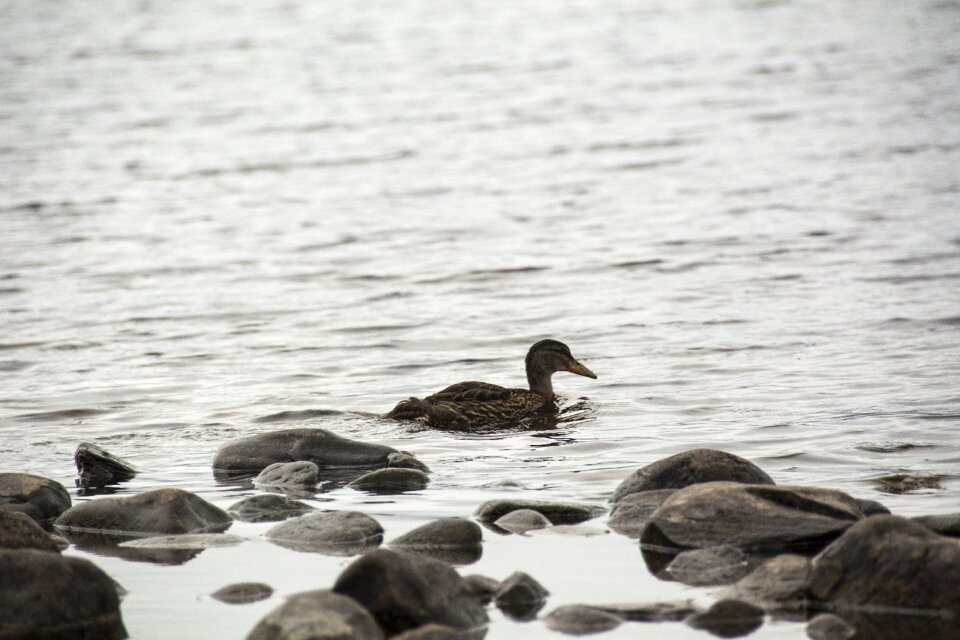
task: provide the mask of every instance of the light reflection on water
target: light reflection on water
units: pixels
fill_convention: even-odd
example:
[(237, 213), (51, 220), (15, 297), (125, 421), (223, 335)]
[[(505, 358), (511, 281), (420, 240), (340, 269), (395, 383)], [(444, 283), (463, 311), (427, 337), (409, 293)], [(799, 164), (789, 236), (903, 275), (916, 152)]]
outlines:
[[(603, 502), (628, 471), (694, 445), (718, 447), (754, 460), (779, 482), (825, 485), (880, 500), (902, 515), (954, 511), (958, 476), (960, 251), (956, 72), (960, 55), (955, 2), (530, 3), (498, 5), (397, 2), (343, 6), (322, 3), (112, 4), (12, 2), (3, 7), (0, 116), (0, 376), (0, 461), (5, 469), (38, 472), (72, 486), (74, 447), (92, 440), (143, 469), (121, 492), (180, 485), (224, 507), (252, 490), (213, 481), (209, 461), (223, 441), (289, 426), (311, 425), (416, 452), (435, 472), (426, 492), (374, 499), (340, 487), (322, 495), (322, 507), (355, 508), (379, 517), (391, 538), (435, 516), (468, 516), (483, 499), (514, 494)], [(266, 526), (235, 524), (246, 545), (210, 550), (174, 570), (98, 556), (93, 559), (130, 590), (123, 614), (136, 638), (178, 637), (184, 630), (240, 636), (284, 594), (329, 585), (347, 560), (286, 552), (259, 539)], [(377, 419), (398, 400), (470, 378), (521, 385), (523, 356), (530, 343), (547, 335), (567, 342), (600, 379), (557, 375), (554, 387), (577, 407), (557, 422), (495, 433), (437, 433)], [(612, 534), (584, 539), (498, 537), (487, 532), (483, 560), (465, 570), (501, 577), (525, 568), (554, 592), (548, 608), (567, 602), (687, 597), (708, 600), (711, 592), (657, 582), (647, 574), (633, 542)], [(267, 603), (227, 608), (205, 596), (230, 581), (269, 581), (278, 593)], [(942, 488), (901, 495), (881, 493), (872, 479), (897, 473), (943, 476)], [(767, 624), (756, 637), (802, 638), (802, 625)], [(488, 638), (518, 638), (532, 628), (497, 620)], [(674, 624), (656, 630), (666, 638), (698, 635)], [(626, 637), (636, 629), (628, 624), (608, 637)], [(521, 489), (492, 485), (508, 477)]]

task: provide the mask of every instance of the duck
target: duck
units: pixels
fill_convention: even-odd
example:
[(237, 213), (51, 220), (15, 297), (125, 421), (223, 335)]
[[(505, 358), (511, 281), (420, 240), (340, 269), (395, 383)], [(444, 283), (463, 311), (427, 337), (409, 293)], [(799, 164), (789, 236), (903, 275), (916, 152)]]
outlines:
[(558, 408), (552, 385), (552, 374), (564, 371), (595, 379), (596, 375), (574, 357), (566, 344), (554, 339), (543, 339), (532, 345), (525, 358), (525, 367), (529, 389), (504, 387), (486, 382), (470, 381), (457, 383), (424, 398), (412, 397), (399, 403), (384, 417), (401, 421), (412, 421), (434, 428), (469, 428), (492, 424), (518, 421), (537, 414), (556, 412)]

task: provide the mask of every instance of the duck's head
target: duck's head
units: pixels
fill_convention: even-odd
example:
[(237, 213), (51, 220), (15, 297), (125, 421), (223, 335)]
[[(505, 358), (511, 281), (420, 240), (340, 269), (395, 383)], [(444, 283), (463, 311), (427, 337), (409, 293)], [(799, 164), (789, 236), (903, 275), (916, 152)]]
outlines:
[(549, 388), (551, 394), (550, 378), (554, 372), (565, 371), (595, 379), (598, 377), (588, 368), (574, 358), (568, 346), (558, 341), (550, 339), (545, 339), (534, 344), (528, 352), (525, 360), (527, 376), (531, 389), (545, 391)]

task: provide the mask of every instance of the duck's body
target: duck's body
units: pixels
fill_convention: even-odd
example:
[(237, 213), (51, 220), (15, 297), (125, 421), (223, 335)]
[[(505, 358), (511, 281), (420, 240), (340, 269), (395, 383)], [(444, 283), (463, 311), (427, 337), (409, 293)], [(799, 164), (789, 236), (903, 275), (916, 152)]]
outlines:
[(542, 340), (531, 347), (526, 358), (526, 371), (530, 389), (508, 388), (488, 383), (472, 381), (455, 384), (422, 399), (412, 398), (400, 402), (386, 417), (401, 420), (412, 420), (435, 428), (470, 427), (494, 423), (513, 422), (536, 414), (556, 411), (557, 407), (551, 380), (552, 374), (557, 371), (566, 371), (593, 378), (597, 377), (590, 370), (575, 360), (566, 345), (554, 340)]

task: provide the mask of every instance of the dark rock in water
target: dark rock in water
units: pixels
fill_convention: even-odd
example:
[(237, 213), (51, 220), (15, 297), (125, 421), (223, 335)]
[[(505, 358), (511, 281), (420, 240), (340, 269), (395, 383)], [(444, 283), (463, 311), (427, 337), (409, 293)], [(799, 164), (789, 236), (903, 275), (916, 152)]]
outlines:
[(911, 520), (938, 534), (951, 537), (960, 537), (960, 513), (954, 513), (952, 514), (947, 514), (920, 516), (911, 518)]
[(384, 468), (365, 474), (348, 484), (348, 488), (380, 494), (389, 494), (420, 490), (424, 489), (429, 482), (429, 477), (423, 472), (417, 469), (407, 468)]
[(655, 462), (636, 471), (625, 479), (615, 490), (611, 502), (618, 502), (628, 495), (638, 492), (667, 489), (678, 489), (699, 483), (722, 481), (749, 484), (774, 484), (773, 480), (756, 465), (738, 456), (721, 451), (710, 449), (692, 449)]
[(352, 598), (368, 609), (388, 635), (393, 635), (431, 623), (435, 623), (466, 631), (480, 629), (486, 624), (487, 616), (483, 606), (464, 581), (451, 566), (443, 562), (411, 554), (383, 549), (378, 549), (366, 553), (347, 567), (336, 580), (332, 590)]
[(511, 512), (521, 509), (528, 509), (536, 511), (545, 516), (553, 525), (564, 524), (577, 524), (599, 516), (607, 510), (594, 505), (574, 503), (515, 499), (494, 499), (481, 504), (475, 513), (476, 517), (482, 522), (493, 522)]
[(595, 607), (584, 605), (575, 604), (561, 606), (553, 610), (543, 618), (544, 624), (552, 630), (571, 635), (585, 635), (604, 632), (614, 629), (622, 623), (623, 619), (616, 615)]
[(247, 636), (247, 640), (303, 640), (312, 639), (335, 640), (383, 640), (384, 634), (369, 612), (352, 599), (326, 590), (316, 590), (293, 595), (284, 604), (267, 614)]
[(823, 613), (817, 615), (808, 622), (806, 628), (806, 632), (809, 638), (813, 640), (849, 640), (856, 635), (856, 630), (840, 617), (834, 614), (828, 613)]
[(518, 509), (507, 514), (497, 519), (493, 524), (497, 527), (506, 531), (517, 534), (522, 534), (528, 531), (552, 526), (550, 520), (539, 512), (531, 509)]
[(231, 525), (232, 519), (227, 513), (190, 492), (174, 488), (164, 488), (128, 497), (99, 498), (78, 504), (62, 514), (54, 524), (61, 530), (99, 531), (123, 533), (175, 534), (224, 531)]
[(323, 553), (328, 555), (347, 556), (357, 554), (368, 548), (380, 545), (383, 538), (383, 528), (375, 519), (363, 513), (348, 511), (334, 511), (314, 513), (291, 519), (274, 526), (266, 533), (266, 537), (274, 543), (294, 550)]
[(917, 523), (901, 517), (880, 515), (868, 518), (849, 528), (842, 536), (813, 559), (807, 582), (806, 593), (813, 606), (825, 606), (842, 615), (857, 631), (857, 636), (874, 639), (917, 638), (936, 640), (956, 638), (960, 607), (960, 540), (941, 536)]
[(274, 463), (264, 468), (253, 480), (254, 484), (267, 487), (292, 487), (299, 488), (316, 486), (319, 478), (319, 467), (314, 463), (307, 461), (298, 461), (285, 463)]
[(500, 581), (490, 577), (476, 574), (465, 575), (463, 579), (466, 587), (469, 592), (474, 595), (485, 605), (490, 603), (499, 587)]
[(879, 491), (891, 494), (902, 494), (927, 489), (942, 489), (943, 476), (935, 475), (894, 474), (873, 479), (873, 482)]
[(469, 564), (478, 560), (482, 554), (482, 530), (476, 523), (463, 519), (454, 518), (435, 521), (421, 526), (389, 542), (391, 547), (432, 557), (456, 565)]
[(760, 627), (763, 623), (764, 611), (750, 604), (736, 600), (726, 599), (715, 602), (706, 612), (695, 614), (686, 620), (687, 624), (694, 628), (704, 630), (716, 636), (724, 638), (730, 638), (748, 635)]
[(269, 598), (273, 593), (272, 587), (263, 583), (235, 583), (223, 587), (210, 595), (211, 597), (219, 601), (229, 604), (246, 604), (263, 600)]
[(802, 615), (805, 610), (805, 584), (810, 562), (806, 557), (792, 554), (784, 554), (767, 559), (754, 570), (724, 592), (723, 597), (744, 601), (761, 608), (782, 618), (794, 614)]
[(593, 605), (599, 609), (614, 614), (627, 621), (644, 622), (655, 622), (680, 621), (700, 611), (690, 600), (681, 602), (647, 603), (634, 604), (630, 603), (602, 605)]
[(658, 577), (671, 579), (688, 585), (699, 586), (729, 584), (741, 578), (751, 571), (755, 565), (741, 549), (728, 545), (689, 550), (678, 554)]
[(811, 487), (754, 485), (726, 482), (713, 482), (692, 485), (677, 491), (664, 502), (650, 518), (641, 536), (641, 544), (656, 547), (672, 547), (684, 549), (724, 545), (733, 545), (750, 552), (765, 553), (793, 550), (814, 550), (822, 548), (863, 516), (855, 500), (842, 492)]
[(406, 452), (390, 453), (387, 458), (387, 467), (394, 468), (407, 468), (416, 469), (426, 473), (430, 473), (428, 466), (417, 458), (412, 454)]
[(328, 467), (386, 467), (388, 455), (399, 452), (390, 447), (346, 439), (325, 430), (304, 428), (270, 432), (229, 442), (220, 447), (213, 461), (214, 470), (256, 474), (269, 465), (279, 462), (309, 461), (321, 468)]
[(478, 640), (484, 637), (486, 629), (479, 630), (478, 632), (467, 632), (458, 630), (448, 626), (430, 623), (426, 625), (413, 629), (391, 637), (392, 640)]
[(866, 499), (854, 498), (854, 499), (865, 516), (890, 514), (890, 510), (884, 505), (877, 501)]
[(638, 539), (648, 519), (665, 500), (677, 490), (675, 489), (663, 489), (659, 490), (645, 491), (628, 494), (614, 504), (607, 524), (613, 530), (630, 538)]
[(64, 486), (57, 482), (40, 476), (22, 473), (0, 473), (0, 507), (23, 513), (42, 525), (46, 525), (71, 506), (71, 498)]
[(506, 616), (519, 621), (528, 621), (534, 619), (545, 603), (549, 592), (533, 578), (524, 572), (515, 572), (501, 583), (494, 597), (495, 604)]
[(127, 637), (119, 607), (120, 603), (115, 584), (109, 576), (88, 560), (49, 552), (30, 549), (0, 550), (0, 619), (0, 634), (3, 638), (77, 640), (119, 640)]
[(60, 549), (54, 539), (26, 514), (6, 509), (0, 507), (0, 549), (33, 549), (58, 553)]
[(274, 494), (263, 494), (245, 498), (228, 507), (227, 512), (236, 519), (245, 522), (273, 522), (285, 520), (290, 517), (302, 515), (315, 510), (311, 505), (282, 496)]
[(232, 546), (242, 543), (244, 539), (237, 535), (221, 533), (201, 533), (199, 534), (187, 534), (141, 538), (122, 542), (118, 545), (124, 548), (147, 549), (169, 549), (200, 550), (219, 547)]
[(75, 451), (74, 458), (79, 475), (78, 486), (87, 488), (111, 485), (132, 479), (137, 473), (136, 468), (128, 462), (91, 443), (81, 443)]

